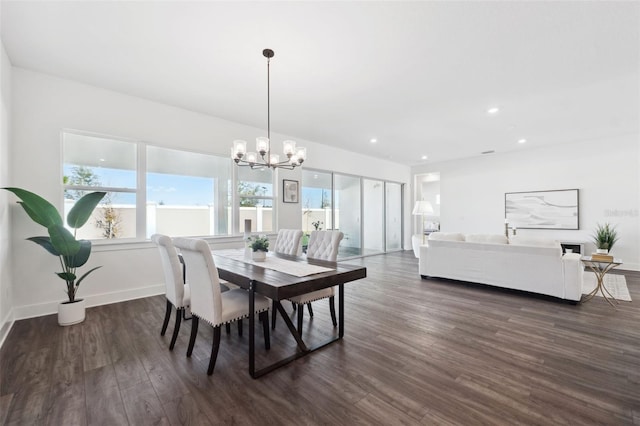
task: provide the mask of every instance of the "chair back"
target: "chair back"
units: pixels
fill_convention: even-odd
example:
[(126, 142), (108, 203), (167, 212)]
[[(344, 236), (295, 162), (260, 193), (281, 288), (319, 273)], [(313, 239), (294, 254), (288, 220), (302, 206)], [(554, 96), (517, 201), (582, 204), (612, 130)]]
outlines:
[(312, 231), (309, 240), (307, 250), (307, 258), (319, 259), (321, 260), (336, 261), (337, 258), (339, 245), (344, 236), (343, 232), (337, 231)]
[(189, 270), (189, 283), (191, 294), (191, 312), (212, 325), (217, 325), (221, 323), (222, 313), (222, 302), (219, 277), (209, 245), (206, 241), (200, 239), (174, 238), (174, 245), (179, 248)]
[(162, 265), (165, 278), (166, 292), (166, 297), (176, 308), (180, 308), (184, 307), (183, 298), (184, 300), (184, 285), (181, 265), (176, 248), (172, 242), (171, 238), (165, 235), (157, 234), (151, 235), (151, 240), (155, 243), (159, 250)]
[(302, 254), (302, 248), (301, 239), (303, 234), (302, 230), (288, 229), (280, 229), (278, 233), (273, 251), (277, 253), (280, 253), (288, 255), (294, 255), (298, 256)]

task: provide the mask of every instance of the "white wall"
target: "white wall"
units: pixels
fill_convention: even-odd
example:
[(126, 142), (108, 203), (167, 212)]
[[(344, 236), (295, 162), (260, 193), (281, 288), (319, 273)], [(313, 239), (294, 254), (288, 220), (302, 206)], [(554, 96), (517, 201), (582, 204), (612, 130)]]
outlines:
[[(12, 299), (12, 275), (10, 241), (10, 233), (11, 225), (8, 204), (9, 197), (7, 191), (0, 191), (0, 346), (6, 336), (13, 322)], [(11, 85), (12, 67), (3, 45), (0, 40), (0, 187), (9, 186), (10, 163), (11, 119)]]
[(445, 232), (484, 233), (504, 233), (504, 193), (509, 192), (579, 188), (579, 230), (518, 230), (518, 235), (537, 237), (551, 237), (559, 240), (582, 241), (588, 242), (585, 252), (590, 253), (596, 249), (591, 242), (591, 236), (597, 223), (608, 222), (617, 226), (620, 237), (612, 253), (624, 261), (623, 269), (640, 270), (640, 171), (639, 135), (635, 134), (579, 143), (571, 143), (507, 153), (472, 158), (459, 161), (443, 162), (413, 169), (413, 173), (440, 172), (441, 180), (441, 228)]
[[(158, 145), (218, 154), (227, 156), (233, 139), (253, 140), (265, 131), (213, 117), (17, 68), (13, 68), (13, 137), (11, 158), (14, 165), (11, 184), (29, 189), (62, 206), (60, 132), (64, 127), (144, 141)], [(99, 265), (104, 266), (92, 274), (80, 290), (79, 296), (86, 298), (89, 306), (163, 292), (162, 275), (156, 250), (150, 243), (95, 247), (87, 268)], [(14, 257), (14, 310), (16, 319), (55, 312), (57, 303), (65, 298), (62, 281), (53, 275), (58, 261), (33, 243), (25, 241), (26, 237), (43, 233), (42, 229), (30, 221), (19, 207), (12, 203), (11, 214), (14, 222), (12, 246)], [(309, 160), (304, 164), (309, 167), (351, 173), (408, 183), (411, 170), (405, 166), (356, 154), (288, 136), (307, 148)], [(301, 227), (301, 204), (280, 204), (278, 223), (283, 227)], [(279, 171), (278, 192), (282, 186), (282, 179), (300, 180), (300, 171)], [(215, 240), (222, 246), (238, 243), (239, 239), (222, 238)], [(283, 140), (285, 135), (272, 134), (274, 140)]]

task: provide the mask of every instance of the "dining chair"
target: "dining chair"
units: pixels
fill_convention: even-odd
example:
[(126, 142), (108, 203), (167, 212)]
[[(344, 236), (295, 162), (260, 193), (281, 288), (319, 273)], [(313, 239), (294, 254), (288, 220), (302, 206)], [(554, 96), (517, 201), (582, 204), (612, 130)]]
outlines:
[[(188, 266), (191, 295), (192, 328), (186, 357), (191, 357), (197, 335), (200, 319), (213, 327), (213, 338), (211, 354), (207, 374), (211, 375), (214, 369), (219, 348), (221, 335), (220, 326), (249, 316), (249, 301), (250, 293), (242, 289), (235, 289), (224, 292), (220, 291), (218, 272), (209, 246), (206, 241), (198, 239), (175, 238), (174, 243), (180, 250)], [(255, 310), (263, 326), (265, 349), (270, 349), (269, 321), (268, 316), (270, 300), (260, 294), (255, 294)]]
[[(332, 261), (336, 261), (338, 253), (339, 245), (344, 236), (343, 232), (337, 231), (313, 231), (310, 236), (307, 251), (307, 258)], [(335, 287), (330, 287), (325, 289), (320, 290), (287, 299), (295, 305), (298, 305), (297, 314), (297, 320), (298, 332), (302, 335), (302, 326), (304, 311), (303, 306), (308, 305), (310, 317), (313, 317), (313, 311), (311, 307), (311, 302), (322, 299), (329, 298), (329, 305), (332, 322), (335, 328), (337, 325), (335, 310)]]
[(299, 256), (302, 255), (302, 246), (301, 242), (303, 234), (303, 230), (289, 229), (280, 229), (277, 235), (273, 250), (274, 252), (289, 255)]
[(181, 321), (185, 315), (186, 308), (190, 306), (190, 290), (189, 285), (185, 283), (185, 272), (181, 264), (181, 260), (171, 238), (165, 235), (157, 234), (153, 234), (151, 239), (159, 249), (165, 280), (166, 292), (166, 310), (164, 320), (161, 331), (161, 336), (165, 335), (172, 311), (173, 306), (176, 310), (176, 318), (172, 338), (170, 344), (169, 349), (173, 351), (179, 332)]
[[(298, 256), (302, 255), (302, 245), (301, 243), (303, 234), (303, 230), (287, 229), (280, 229), (276, 238), (273, 251), (281, 254)], [(275, 329), (277, 315), (276, 302), (272, 301), (272, 329)]]

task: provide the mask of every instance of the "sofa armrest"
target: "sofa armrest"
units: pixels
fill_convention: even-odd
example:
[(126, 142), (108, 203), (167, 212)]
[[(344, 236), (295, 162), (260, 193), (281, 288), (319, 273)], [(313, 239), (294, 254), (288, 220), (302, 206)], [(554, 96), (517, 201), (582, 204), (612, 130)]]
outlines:
[(583, 280), (583, 265), (581, 261), (581, 255), (576, 253), (567, 253), (562, 256), (563, 272), (564, 276), (565, 292), (564, 298), (577, 301), (581, 300)]

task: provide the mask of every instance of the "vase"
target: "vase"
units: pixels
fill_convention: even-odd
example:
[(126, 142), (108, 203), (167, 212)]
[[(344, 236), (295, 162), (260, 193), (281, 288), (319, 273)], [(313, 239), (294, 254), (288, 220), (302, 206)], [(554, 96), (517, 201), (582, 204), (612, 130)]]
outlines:
[(252, 253), (252, 257), (253, 261), (260, 262), (265, 261), (267, 252), (259, 250), (257, 251), (253, 251)]
[(606, 249), (599, 249), (599, 247), (596, 251), (597, 254), (608, 254), (608, 250)]
[(58, 322), (60, 326), (67, 326), (83, 322), (85, 319), (85, 310), (86, 304), (84, 299), (80, 299), (73, 302), (61, 302), (58, 306)]

